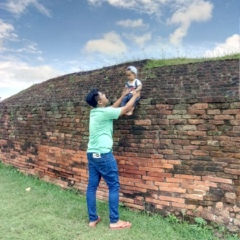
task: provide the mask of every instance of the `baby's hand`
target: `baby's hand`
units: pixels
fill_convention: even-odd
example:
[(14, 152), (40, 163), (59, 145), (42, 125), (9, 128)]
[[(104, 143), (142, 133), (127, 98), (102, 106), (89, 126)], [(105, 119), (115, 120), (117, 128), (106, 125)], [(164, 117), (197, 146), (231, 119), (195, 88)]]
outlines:
[(135, 96), (136, 98), (140, 97), (140, 92), (138, 91), (134, 91), (132, 92), (133, 96)]
[(131, 89), (126, 89), (122, 92), (122, 96), (123, 94), (124, 96), (130, 93), (131, 91)]

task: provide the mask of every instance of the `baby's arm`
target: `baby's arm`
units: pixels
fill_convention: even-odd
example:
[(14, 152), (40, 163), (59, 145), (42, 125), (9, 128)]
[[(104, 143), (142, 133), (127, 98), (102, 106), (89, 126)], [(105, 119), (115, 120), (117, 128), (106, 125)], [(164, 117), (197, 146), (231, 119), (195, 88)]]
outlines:
[(136, 89), (135, 91), (138, 92), (140, 92), (142, 88), (142, 85), (139, 85)]

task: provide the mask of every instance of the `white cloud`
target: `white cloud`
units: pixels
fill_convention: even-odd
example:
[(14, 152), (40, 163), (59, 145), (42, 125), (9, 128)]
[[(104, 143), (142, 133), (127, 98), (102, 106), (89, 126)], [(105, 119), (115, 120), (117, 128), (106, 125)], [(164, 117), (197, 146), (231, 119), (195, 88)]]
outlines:
[(134, 34), (124, 34), (125, 37), (141, 47), (143, 47), (148, 40), (149, 42), (152, 38), (152, 37), (151, 33), (146, 33), (146, 34), (139, 36), (138, 36)]
[(224, 43), (220, 43), (216, 44), (216, 46), (213, 50), (209, 50), (205, 52), (204, 57), (217, 57), (226, 55), (231, 54), (240, 53), (240, 36), (239, 34), (235, 34), (228, 38), (227, 38), (225, 42)]
[(174, 1), (172, 0), (88, 0), (89, 3), (96, 6), (101, 4), (104, 2), (106, 2), (115, 7), (128, 9), (132, 9), (139, 12), (143, 12), (149, 14), (154, 14), (159, 16), (161, 12), (161, 11), (160, 7), (164, 4), (166, 4), (169, 2)]
[(9, 97), (29, 87), (34, 84), (39, 83), (52, 78), (59, 76), (63, 74), (63, 72), (57, 70), (48, 65), (32, 66), (24, 62), (12, 59), (7, 61), (0, 60), (0, 77), (1, 75), (0, 84), (0, 96), (1, 100)]
[(174, 13), (169, 21), (169, 24), (180, 24), (180, 27), (175, 30), (170, 36), (170, 42), (173, 44), (177, 44), (181, 43), (182, 39), (186, 36), (189, 28), (192, 22), (199, 22), (206, 21), (210, 19), (212, 15), (213, 4), (209, 2), (207, 2), (203, 0), (195, 0), (190, 5), (182, 7), (179, 9)]
[(116, 23), (118, 25), (123, 27), (134, 28), (147, 27), (148, 25), (143, 23), (143, 20), (142, 19), (130, 20), (132, 19), (128, 19), (126, 20), (121, 20)]
[(103, 3), (107, 3), (114, 7), (128, 9), (138, 12), (147, 14), (158, 18), (161, 17), (163, 10), (168, 10), (173, 13), (168, 22), (170, 24), (177, 24), (181, 25), (170, 35), (170, 42), (176, 45), (177, 44), (181, 43), (182, 39), (186, 36), (189, 28), (192, 22), (201, 22), (206, 21), (210, 19), (212, 14), (213, 4), (208, 0), (88, 0), (89, 3), (95, 6), (99, 6)]
[(16, 15), (17, 16), (19, 16), (24, 13), (28, 6), (32, 5), (33, 6), (41, 13), (46, 16), (51, 17), (51, 15), (50, 11), (36, 0), (8, 0), (4, 3), (0, 4), (0, 6), (1, 8), (6, 10)]
[(4, 47), (3, 45), (5, 40), (13, 40), (18, 38), (17, 34), (15, 32), (14, 26), (9, 23), (5, 22), (1, 19), (0, 20), (0, 51), (2, 51)]
[(30, 42), (26, 44), (25, 43), (23, 47), (19, 48), (7, 48), (3, 47), (2, 50), (3, 51), (10, 53), (13, 53), (24, 54), (24, 57), (27, 57), (26, 53), (27, 54), (38, 54), (40, 58), (43, 52), (40, 50), (39, 49), (37, 44), (33, 42)]
[(1, 77), (0, 82), (0, 87), (9, 87), (9, 88), (13, 87), (28, 86), (29, 84), (38, 83), (60, 75), (63, 73), (59, 71), (58, 71), (50, 66), (48, 65), (31, 66), (28, 64), (24, 62), (16, 60), (11, 60), (13, 61), (8, 60), (10, 61), (0, 61), (0, 73)]
[(109, 32), (104, 35), (102, 39), (90, 40), (89, 40), (84, 48), (84, 50), (90, 53), (96, 52), (97, 53), (108, 54), (110, 55), (119, 54), (123, 53), (127, 51), (127, 47), (123, 41), (122, 41), (120, 36), (117, 33), (113, 32)]

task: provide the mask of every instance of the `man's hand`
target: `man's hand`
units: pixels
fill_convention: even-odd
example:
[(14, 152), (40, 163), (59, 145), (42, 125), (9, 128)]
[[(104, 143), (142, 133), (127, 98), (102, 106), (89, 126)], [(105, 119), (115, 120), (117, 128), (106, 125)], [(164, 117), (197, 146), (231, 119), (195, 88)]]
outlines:
[(140, 92), (136, 91), (133, 91), (132, 93), (135, 98), (136, 96), (136, 98), (140, 97)]
[(122, 95), (123, 96), (124, 96), (128, 95), (131, 91), (132, 90), (127, 88), (123, 90)]

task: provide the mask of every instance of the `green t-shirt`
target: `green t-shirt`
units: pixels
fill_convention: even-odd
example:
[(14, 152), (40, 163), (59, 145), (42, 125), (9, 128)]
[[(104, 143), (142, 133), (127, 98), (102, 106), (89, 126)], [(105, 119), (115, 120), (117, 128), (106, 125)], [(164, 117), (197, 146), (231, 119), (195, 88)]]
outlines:
[(87, 152), (92, 153), (107, 153), (111, 151), (112, 151), (113, 141), (112, 137), (113, 131), (113, 119), (118, 119), (120, 115), (121, 111), (121, 108), (118, 108), (109, 107), (105, 108), (98, 108), (92, 109), (90, 113), (89, 132), (89, 139)]

